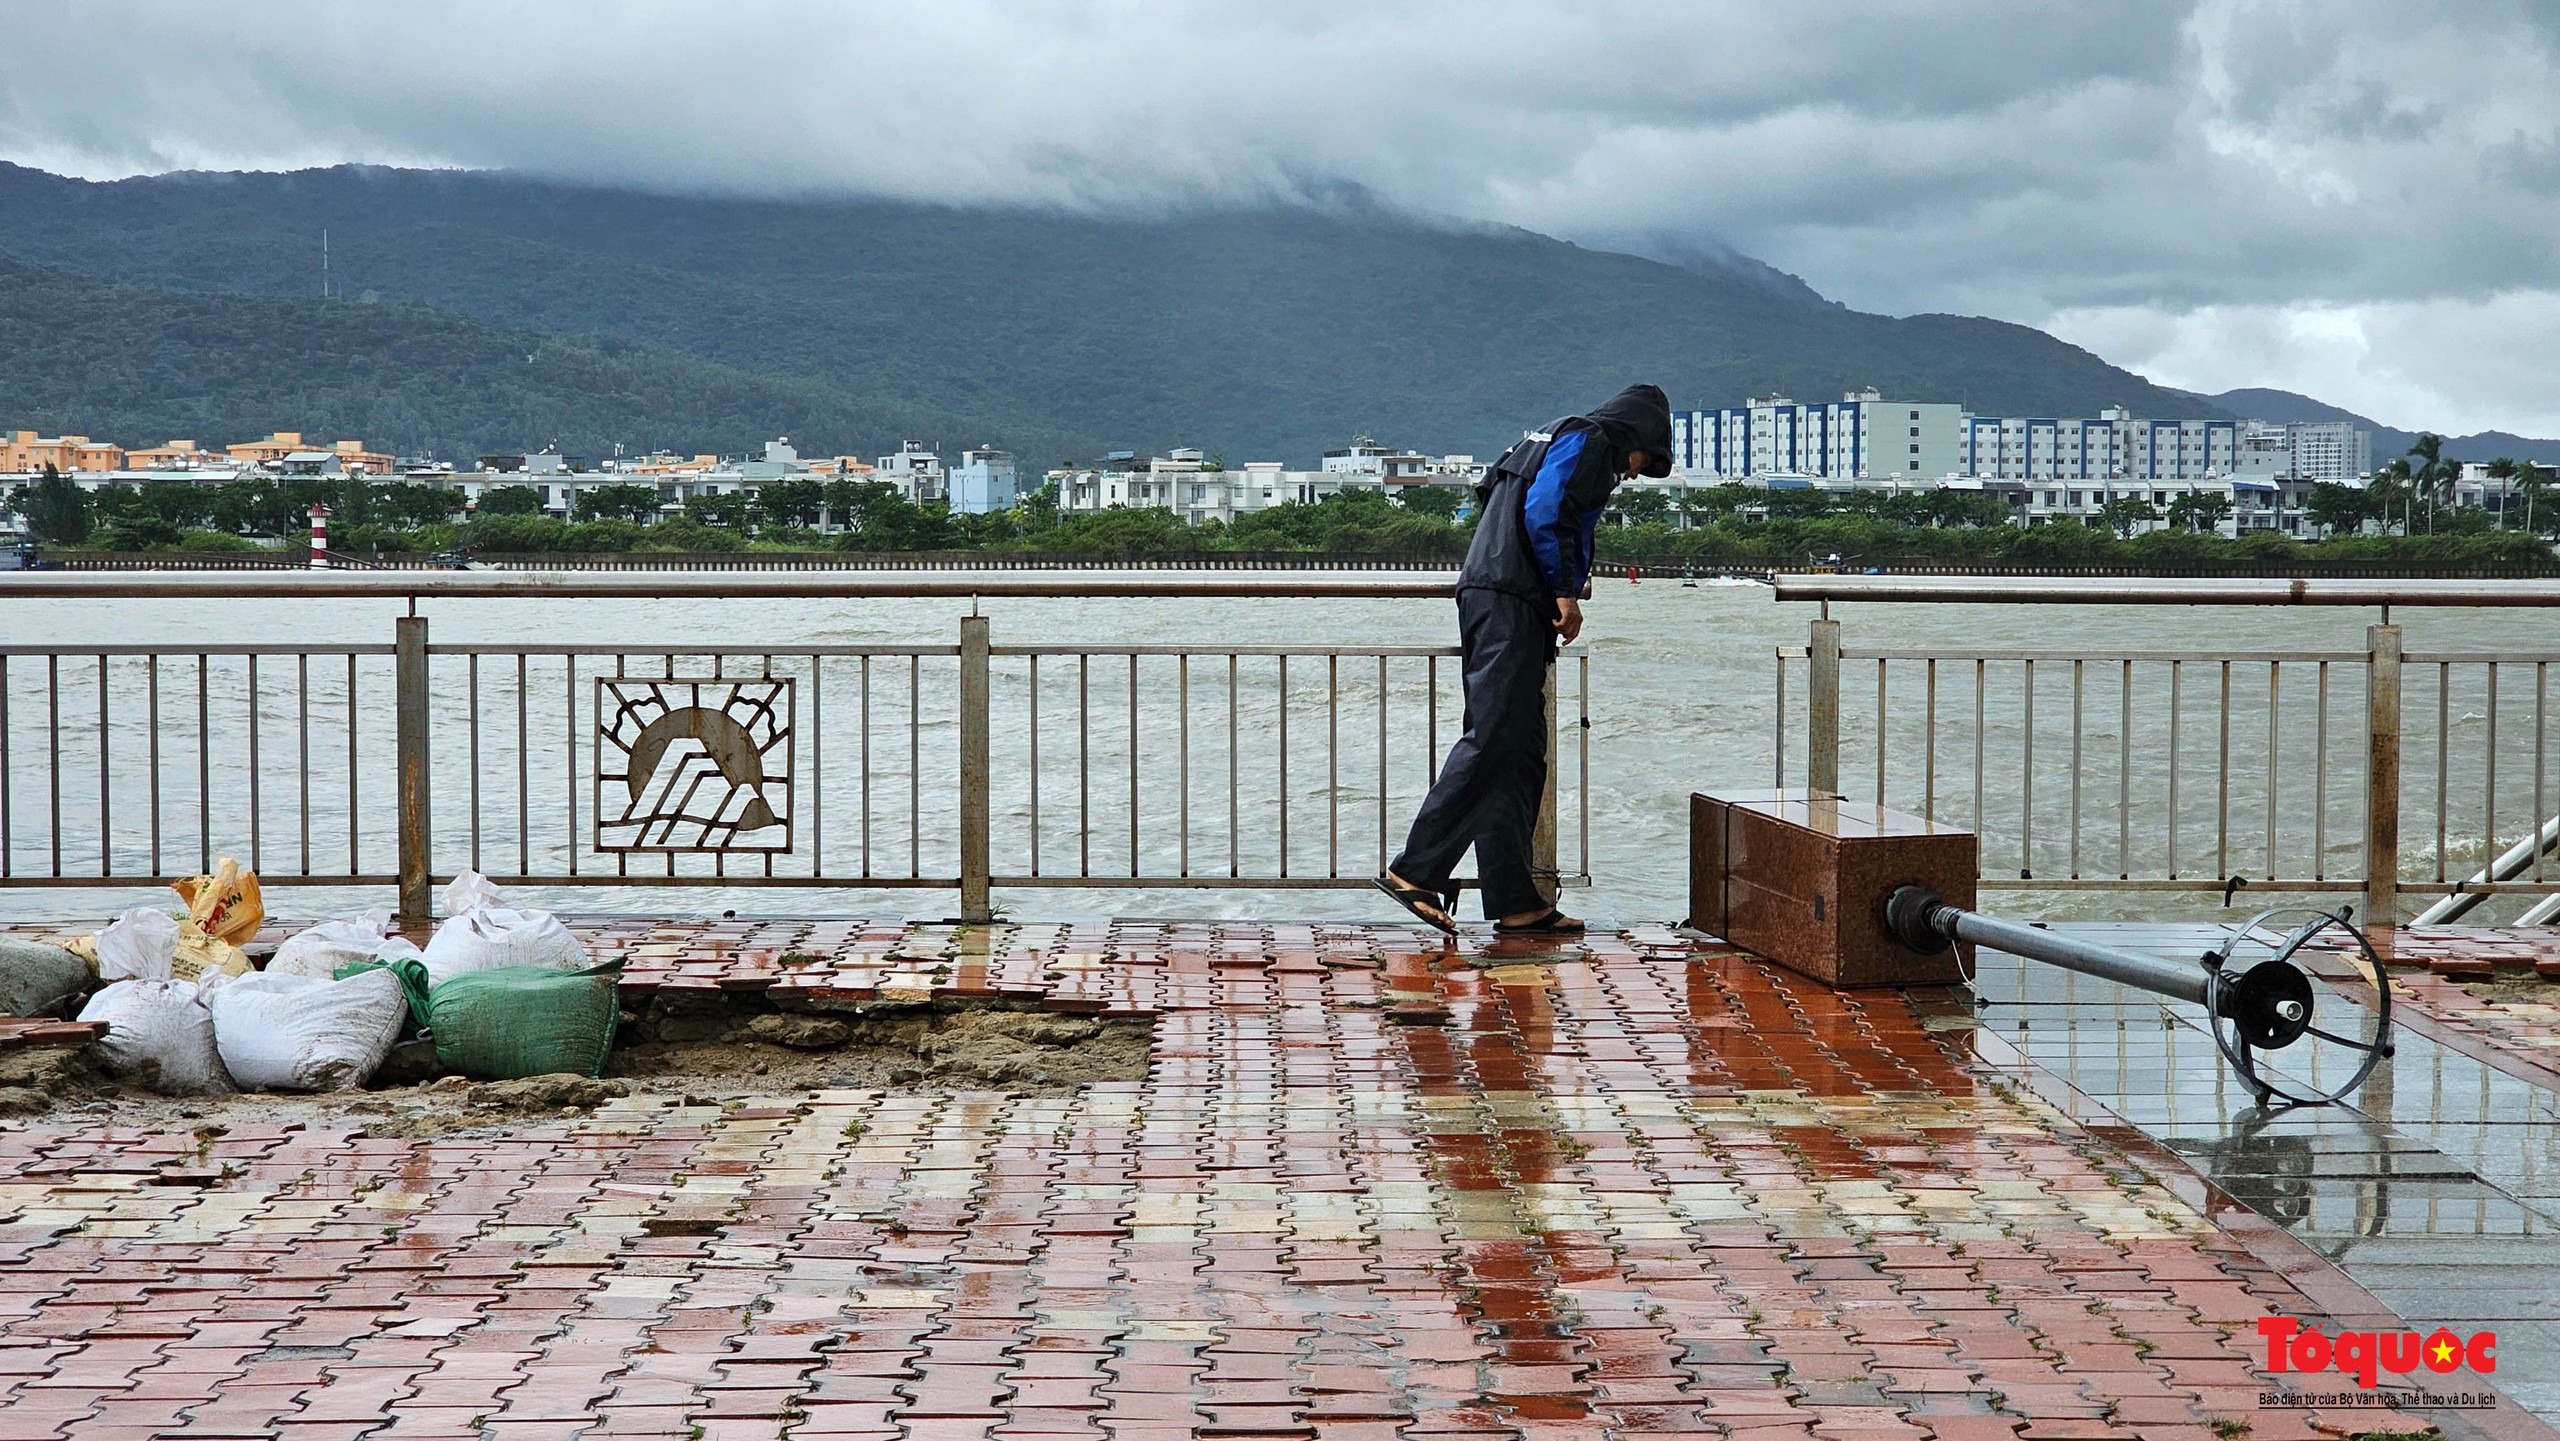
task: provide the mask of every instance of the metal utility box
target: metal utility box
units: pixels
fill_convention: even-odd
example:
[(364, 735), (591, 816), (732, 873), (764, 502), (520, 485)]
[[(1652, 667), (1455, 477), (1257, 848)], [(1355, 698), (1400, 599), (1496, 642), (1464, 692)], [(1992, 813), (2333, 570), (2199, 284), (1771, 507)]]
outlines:
[(1692, 795), (1689, 926), (1837, 987), (1925, 985), (1963, 981), (1971, 971), (1970, 948), (1957, 946), (1927, 956), (1916, 952), (1892, 935), (1883, 913), (1883, 900), (1902, 884), (1922, 885), (1966, 910), (1974, 905), (1979, 846), (1973, 833), (1876, 806), (1797, 787)]

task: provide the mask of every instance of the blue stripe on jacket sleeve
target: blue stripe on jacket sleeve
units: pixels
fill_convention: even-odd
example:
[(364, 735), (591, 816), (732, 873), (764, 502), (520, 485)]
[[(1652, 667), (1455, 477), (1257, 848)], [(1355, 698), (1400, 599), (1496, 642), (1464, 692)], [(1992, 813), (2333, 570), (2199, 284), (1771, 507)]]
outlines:
[(1523, 500), (1523, 522), (1532, 554), (1546, 583), (1555, 594), (1578, 593), (1579, 585), (1570, 579), (1567, 540), (1563, 532), (1562, 509), (1568, 487), (1577, 469), (1589, 432), (1578, 430), (1558, 438), (1548, 447), (1543, 461)]

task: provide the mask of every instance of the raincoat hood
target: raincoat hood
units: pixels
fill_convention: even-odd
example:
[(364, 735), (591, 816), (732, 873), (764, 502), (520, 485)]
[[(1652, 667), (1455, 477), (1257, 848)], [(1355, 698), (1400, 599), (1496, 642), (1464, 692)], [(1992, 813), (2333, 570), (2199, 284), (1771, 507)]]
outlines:
[(1669, 406), (1665, 392), (1651, 384), (1629, 385), (1605, 403), (1587, 413), (1585, 417), (1600, 427), (1620, 453), (1642, 450), (1647, 458), (1642, 474), (1654, 478), (1666, 477), (1670, 473), (1673, 448)]

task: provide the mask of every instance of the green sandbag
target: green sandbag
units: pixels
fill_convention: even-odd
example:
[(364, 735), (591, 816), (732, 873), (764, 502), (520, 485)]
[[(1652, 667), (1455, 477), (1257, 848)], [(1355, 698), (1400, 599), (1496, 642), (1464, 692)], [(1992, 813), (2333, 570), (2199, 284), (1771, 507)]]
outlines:
[(429, 991), (425, 1014), (439, 1063), (447, 1070), (482, 1079), (503, 1080), (564, 1073), (598, 1077), (611, 1045), (619, 1012), (618, 983), (622, 964), (617, 961), (574, 972), (535, 967), (492, 968), (451, 977)]
[(403, 1034), (413, 1033), (425, 1028), (429, 985), (424, 965), (414, 957), (403, 956), (391, 961), (357, 961), (341, 965), (333, 972), (333, 979), (342, 981), (369, 971), (388, 968), (393, 971), (401, 986), (408, 1009)]

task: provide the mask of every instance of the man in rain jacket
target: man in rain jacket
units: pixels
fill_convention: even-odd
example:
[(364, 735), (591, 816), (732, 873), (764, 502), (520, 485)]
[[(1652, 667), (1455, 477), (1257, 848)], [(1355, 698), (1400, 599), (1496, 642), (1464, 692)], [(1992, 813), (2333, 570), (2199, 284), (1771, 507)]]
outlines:
[(1402, 852), (1375, 883), (1415, 915), (1443, 931), (1455, 932), (1453, 870), (1468, 848), (1475, 849), (1485, 914), (1502, 934), (1578, 934), (1584, 927), (1548, 903), (1530, 871), (1529, 848), (1549, 765), (1544, 686), (1559, 643), (1571, 643), (1582, 630), (1581, 600), (1591, 570), (1596, 529), (1617, 484), (1638, 474), (1659, 478), (1669, 474), (1672, 450), (1669, 404), (1660, 388), (1639, 383), (1586, 414), (1566, 418), (1527, 436), (1484, 472), (1477, 488), (1478, 527), (1456, 585), (1464, 674), (1465, 728), (1418, 813)]

